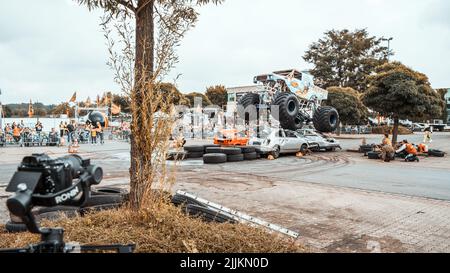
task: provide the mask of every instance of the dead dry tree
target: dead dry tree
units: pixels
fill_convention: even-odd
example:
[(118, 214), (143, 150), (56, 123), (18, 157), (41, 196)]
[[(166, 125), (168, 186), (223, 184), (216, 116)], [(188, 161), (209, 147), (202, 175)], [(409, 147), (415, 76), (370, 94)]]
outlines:
[[(194, 24), (197, 18), (197, 14), (190, 5), (188, 1), (158, 1), (158, 5), (154, 5), (153, 1), (149, 1), (148, 5), (153, 5), (152, 20), (143, 23), (138, 18), (134, 24), (129, 11), (125, 9), (121, 12), (112, 14), (108, 11), (103, 17), (102, 28), (106, 39), (110, 57), (108, 64), (114, 72), (114, 79), (121, 87), (122, 91), (131, 97), (132, 122), (131, 127), (132, 134), (131, 141), (130, 196), (130, 205), (132, 209), (142, 209), (149, 205), (154, 200), (152, 187), (156, 182), (159, 189), (166, 189), (172, 185), (174, 181), (173, 169), (169, 172), (166, 165), (166, 160), (169, 147), (169, 140), (174, 123), (174, 94), (161, 92), (160, 86), (170, 70), (178, 61), (176, 49), (184, 35)], [(149, 16), (148, 14), (142, 15), (147, 9), (136, 10), (134, 16)], [(146, 35), (145, 29), (154, 28), (155, 32)], [(145, 24), (155, 24), (150, 26)], [(133, 33), (137, 33), (135, 38)]]

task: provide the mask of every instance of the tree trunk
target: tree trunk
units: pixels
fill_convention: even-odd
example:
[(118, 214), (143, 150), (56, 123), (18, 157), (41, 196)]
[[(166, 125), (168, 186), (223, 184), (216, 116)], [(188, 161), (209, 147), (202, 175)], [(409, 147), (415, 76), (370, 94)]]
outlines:
[[(154, 0), (139, 0), (136, 15), (136, 28), (135, 71), (135, 84), (132, 97), (131, 107), (137, 109), (143, 102), (142, 95), (145, 90), (144, 83), (152, 77), (154, 66)], [(138, 175), (144, 173), (137, 168), (141, 169), (145, 164), (138, 145), (135, 140), (135, 136), (141, 132), (142, 117), (139, 115), (139, 111), (131, 111), (134, 113), (133, 117), (131, 143), (130, 187), (130, 204), (132, 209), (139, 209), (141, 204), (142, 192), (141, 185), (137, 182), (140, 180)]]
[(400, 117), (396, 116), (394, 118), (394, 126), (392, 134), (393, 134), (392, 139), (392, 144), (394, 145), (396, 144), (398, 139), (399, 123), (399, 118)]

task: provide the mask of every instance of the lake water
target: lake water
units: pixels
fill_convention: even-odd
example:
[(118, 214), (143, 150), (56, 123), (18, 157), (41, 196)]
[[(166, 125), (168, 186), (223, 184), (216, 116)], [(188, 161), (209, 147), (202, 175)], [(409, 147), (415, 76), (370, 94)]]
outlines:
[[(59, 131), (59, 125), (61, 121), (69, 123), (71, 119), (55, 118), (39, 118), (39, 120), (43, 125), (43, 128), (44, 132), (49, 132), (53, 128), (54, 128)], [(4, 128), (7, 123), (11, 124), (15, 121), (18, 125), (23, 119), (25, 126), (29, 127), (34, 128), (35, 125), (38, 119), (38, 118), (4, 118), (3, 121), (2, 128)]]

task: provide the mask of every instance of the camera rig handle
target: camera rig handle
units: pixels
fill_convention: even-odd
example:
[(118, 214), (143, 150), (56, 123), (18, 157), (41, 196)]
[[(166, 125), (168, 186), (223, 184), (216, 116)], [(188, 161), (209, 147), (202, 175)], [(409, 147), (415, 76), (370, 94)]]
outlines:
[[(98, 180), (94, 179), (92, 174), (88, 173), (84, 173), (80, 177), (78, 182), (66, 189), (56, 193), (47, 195), (33, 194), (33, 192), (27, 188), (26, 184), (19, 184), (17, 187), (17, 191), (14, 196), (7, 199), (7, 206), (10, 212), (14, 215), (21, 218), (23, 222), (27, 227), (30, 232), (45, 235), (49, 233), (48, 229), (40, 229), (32, 212), (32, 208), (35, 206), (51, 207), (61, 205), (82, 206), (90, 196), (90, 188), (92, 184), (96, 184)], [(81, 198), (79, 196), (81, 192)]]

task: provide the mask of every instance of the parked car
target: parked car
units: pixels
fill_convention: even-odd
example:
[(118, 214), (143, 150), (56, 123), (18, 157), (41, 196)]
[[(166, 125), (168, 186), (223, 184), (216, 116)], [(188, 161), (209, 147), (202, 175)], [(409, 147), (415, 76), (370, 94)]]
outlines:
[(434, 131), (438, 131), (443, 132), (445, 129), (446, 125), (443, 120), (433, 120), (431, 124), (430, 123), (426, 129)]
[(278, 158), (280, 154), (284, 154), (300, 152), (304, 152), (309, 149), (314, 148), (318, 146), (317, 144), (310, 144), (306, 138), (302, 136), (298, 133), (294, 131), (281, 129), (275, 129), (269, 132), (267, 131), (262, 132), (260, 138), (254, 138), (250, 140), (250, 145), (259, 146), (261, 153), (266, 154), (271, 154), (274, 158)]
[(327, 136), (315, 130), (311, 129), (302, 129), (297, 131), (299, 134), (307, 139), (309, 144), (316, 144), (317, 146), (315, 150), (319, 151), (323, 150), (328, 151), (335, 151), (336, 149), (340, 149), (342, 150), (340, 143), (335, 139)]
[(412, 130), (415, 132), (423, 132), (427, 127), (427, 125), (423, 123), (413, 123), (412, 126)]

